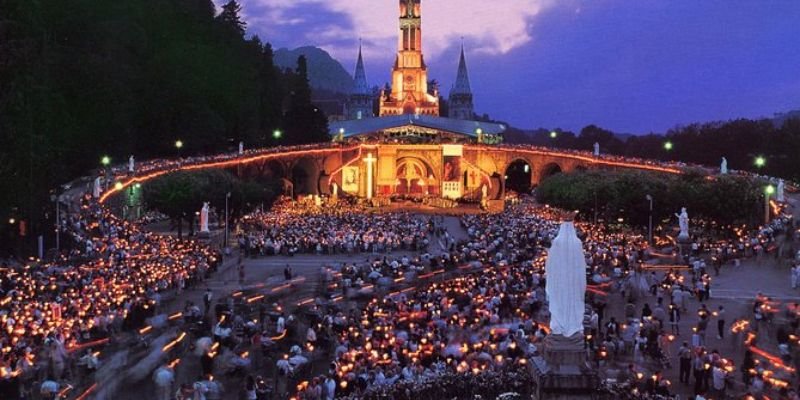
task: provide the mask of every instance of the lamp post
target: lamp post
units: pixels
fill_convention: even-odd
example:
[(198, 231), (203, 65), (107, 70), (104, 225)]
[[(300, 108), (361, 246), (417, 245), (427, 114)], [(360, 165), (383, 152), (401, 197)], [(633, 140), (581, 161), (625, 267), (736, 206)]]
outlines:
[(60, 228), (61, 224), (60, 217), (60, 196), (53, 194), (51, 197), (51, 201), (54, 201), (56, 205), (56, 221), (55, 225), (56, 227), (55, 232), (55, 236), (56, 248), (57, 252), (60, 252)]
[(282, 136), (282, 132), (279, 130), (277, 129), (273, 131), (273, 138), (276, 139), (276, 140), (281, 138)]
[(668, 151), (672, 150), (673, 148), (674, 147), (672, 142), (670, 141), (665, 141), (663, 145), (664, 149)]
[(111, 158), (107, 155), (105, 155), (101, 157), (101, 163), (103, 167), (105, 176), (104, 179), (104, 191), (108, 190), (109, 184), (109, 180), (110, 175), (109, 166), (111, 162)]
[(766, 160), (764, 156), (757, 156), (754, 161), (755, 166), (759, 168), (763, 168), (765, 166), (766, 162)]
[(229, 237), (229, 199), (231, 196), (231, 192), (227, 192), (225, 199), (225, 223), (224, 240), (224, 244), (225, 254), (228, 255)]
[(652, 228), (652, 220), (653, 202), (653, 198), (650, 194), (646, 194), (646, 198), (649, 202), (649, 208), (648, 229), (648, 243), (649, 243), (651, 247), (653, 243)]
[(769, 223), (770, 219), (770, 197), (775, 191), (775, 187), (770, 184), (766, 186), (764, 190), (765, 194), (765, 205), (764, 224), (766, 227)]

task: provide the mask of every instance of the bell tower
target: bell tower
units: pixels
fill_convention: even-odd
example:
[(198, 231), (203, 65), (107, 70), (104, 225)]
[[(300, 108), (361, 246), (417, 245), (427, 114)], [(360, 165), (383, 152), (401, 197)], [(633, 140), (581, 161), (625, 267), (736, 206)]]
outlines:
[(427, 71), (422, 52), (421, 0), (400, 0), (399, 5), (400, 16), (399, 24), (398, 50), (392, 74), (392, 85), (390, 93), (382, 93), (380, 101), (380, 115), (421, 114), (438, 116), (439, 112), (438, 89), (431, 94), (428, 93), (427, 76)]

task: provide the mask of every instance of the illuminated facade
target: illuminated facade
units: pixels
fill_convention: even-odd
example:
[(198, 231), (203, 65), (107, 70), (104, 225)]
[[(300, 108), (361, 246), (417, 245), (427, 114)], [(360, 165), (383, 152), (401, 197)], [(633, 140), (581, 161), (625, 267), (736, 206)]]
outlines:
[(435, 116), (439, 115), (439, 99), (438, 89), (434, 88), (429, 92), (426, 67), (422, 51), (421, 0), (401, 0), (399, 4), (400, 15), (399, 24), (398, 50), (392, 74), (391, 92), (381, 91), (379, 103), (379, 116), (385, 116), (407, 114), (415, 114)]

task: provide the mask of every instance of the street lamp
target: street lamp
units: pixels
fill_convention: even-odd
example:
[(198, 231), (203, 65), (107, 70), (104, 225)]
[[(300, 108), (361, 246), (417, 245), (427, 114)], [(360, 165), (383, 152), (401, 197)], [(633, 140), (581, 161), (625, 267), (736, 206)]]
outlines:
[(550, 138), (555, 139), (558, 135), (559, 134), (555, 131), (551, 131), (550, 134)]
[(15, 218), (11, 217), (10, 219), (9, 217), (8, 223), (12, 225), (16, 223), (16, 222)]
[(764, 188), (765, 196), (765, 206), (764, 225), (767, 226), (770, 220), (770, 196), (775, 193), (775, 187), (770, 184)]
[(761, 156), (757, 156), (754, 161), (755, 166), (759, 168), (765, 167), (766, 161), (765, 157)]
[(649, 208), (648, 229), (648, 243), (649, 243), (651, 247), (653, 243), (652, 228), (652, 221), (653, 201), (653, 197), (649, 194), (647, 194), (645, 199), (649, 201)]
[(181, 149), (182, 148), (184, 144), (182, 140), (179, 139), (175, 141), (175, 144), (174, 144), (177, 149)]
[(104, 182), (104, 190), (108, 190), (108, 183), (110, 180), (110, 175), (109, 166), (111, 162), (111, 158), (109, 156), (105, 155), (101, 157), (101, 164), (103, 165), (104, 169), (104, 173), (105, 177)]
[(60, 252), (60, 229), (61, 223), (60, 216), (61, 218), (60, 211), (60, 196), (53, 194), (51, 197), (51, 201), (55, 202), (56, 206), (56, 221), (55, 225), (56, 227), (55, 231), (56, 247), (57, 252)]
[(663, 146), (665, 150), (669, 151), (673, 149), (673, 143), (670, 141), (666, 141)]
[(273, 131), (273, 138), (276, 139), (280, 139), (282, 136), (282, 132), (279, 130), (277, 129)]

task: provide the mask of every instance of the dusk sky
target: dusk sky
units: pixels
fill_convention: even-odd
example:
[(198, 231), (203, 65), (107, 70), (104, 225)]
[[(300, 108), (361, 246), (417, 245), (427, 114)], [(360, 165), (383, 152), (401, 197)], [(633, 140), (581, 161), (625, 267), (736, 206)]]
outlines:
[[(800, 107), (800, 0), (767, 1), (509, 0), (422, 0), (423, 49), (431, 78), (438, 79), (446, 95), (456, 75), (458, 49), (463, 35), (477, 111), (522, 128), (559, 128), (575, 130), (592, 123), (615, 131), (633, 133), (662, 132), (679, 124), (745, 117), (759, 117)], [(367, 77), (371, 84), (380, 85), (388, 80), (396, 49), (398, 0), (240, 0), (250, 33), (272, 43), (275, 48), (316, 45), (330, 52), (352, 75), (359, 37), (363, 38)]]

